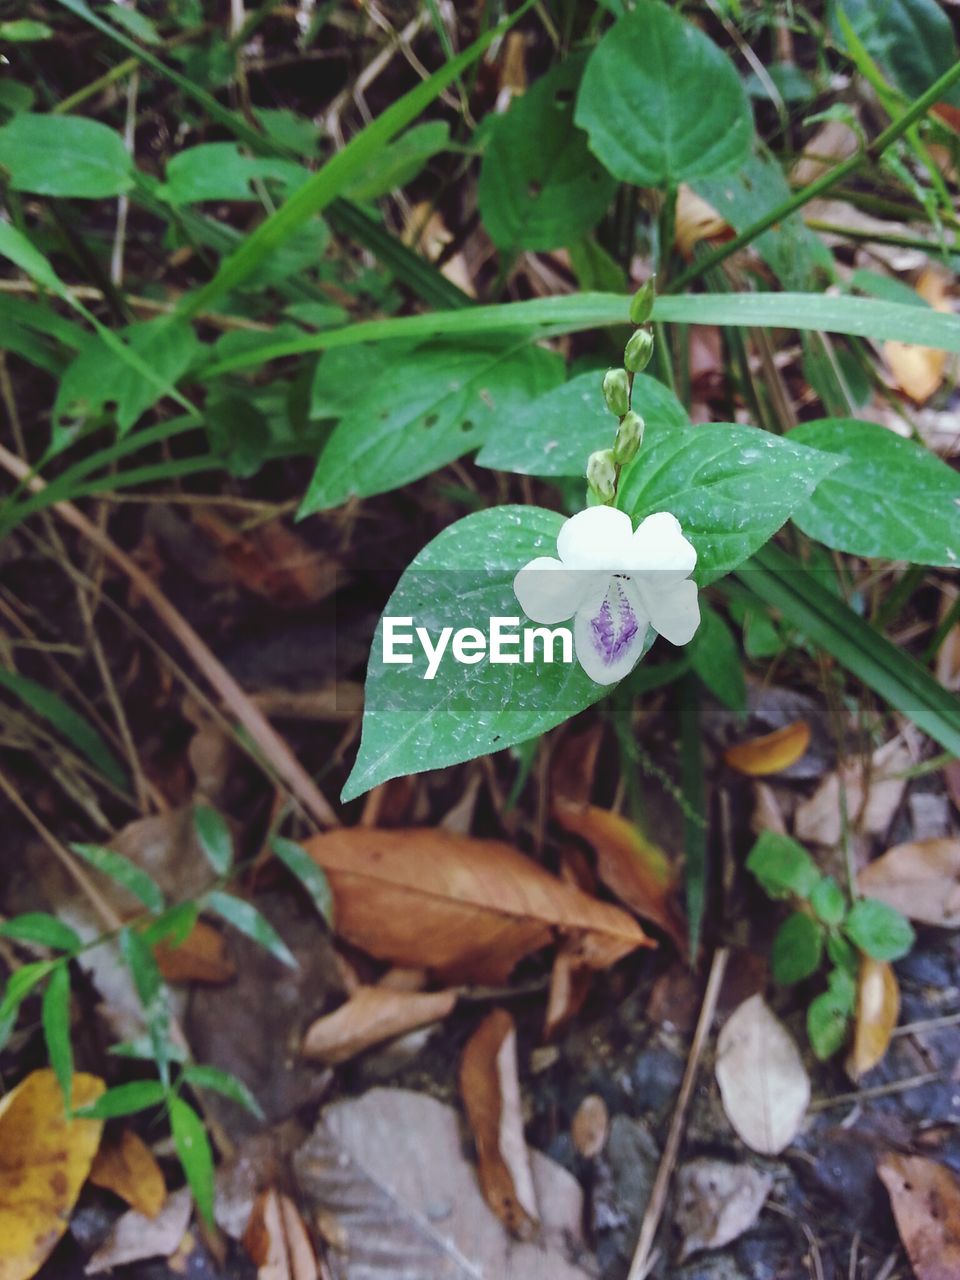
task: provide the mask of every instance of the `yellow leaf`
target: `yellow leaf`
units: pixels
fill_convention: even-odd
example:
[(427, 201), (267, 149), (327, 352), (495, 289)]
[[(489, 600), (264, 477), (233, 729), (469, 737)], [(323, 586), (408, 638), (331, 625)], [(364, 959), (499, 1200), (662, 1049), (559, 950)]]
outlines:
[[(922, 404), (936, 392), (942, 380), (946, 363), (946, 351), (888, 340), (884, 345), (884, 353), (897, 385), (915, 402)], [(922, 272), (914, 291), (936, 310), (949, 313), (952, 309), (946, 295), (946, 286), (941, 276), (928, 267)]]
[(167, 1190), (162, 1173), (151, 1151), (133, 1130), (125, 1129), (116, 1141), (104, 1143), (95, 1157), (89, 1176), (92, 1183), (113, 1192), (134, 1209), (148, 1218), (155, 1218), (167, 1199)]
[(771, 733), (729, 747), (724, 754), (725, 762), (739, 772), (752, 776), (765, 776), (783, 771), (798, 761), (805, 754), (810, 742), (810, 728), (806, 721), (799, 720)]
[[(34, 1071), (0, 1102), (0, 1240), (0, 1280), (29, 1280), (41, 1266), (67, 1229), (71, 1211), (88, 1174), (100, 1141), (103, 1121), (66, 1117), (60, 1085), (51, 1069)], [(89, 1106), (105, 1091), (104, 1081), (89, 1074), (76, 1074), (73, 1079), (73, 1108)]]
[(898, 1021), (900, 1006), (900, 994), (896, 977), (890, 964), (864, 957), (861, 965), (858, 984), (856, 1026), (853, 1046), (847, 1064), (847, 1071), (853, 1079), (857, 1080), (881, 1061), (888, 1048), (892, 1033)]

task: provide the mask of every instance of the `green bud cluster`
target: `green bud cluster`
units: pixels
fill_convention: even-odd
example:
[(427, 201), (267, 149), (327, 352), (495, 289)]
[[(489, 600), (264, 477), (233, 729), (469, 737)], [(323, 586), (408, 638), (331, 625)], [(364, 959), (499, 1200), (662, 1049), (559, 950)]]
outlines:
[(613, 449), (598, 450), (591, 454), (588, 460), (586, 471), (588, 486), (602, 503), (607, 503), (613, 500), (616, 492), (617, 468)]
[(636, 411), (630, 410), (622, 419), (617, 434), (613, 449), (614, 458), (617, 464), (622, 466), (632, 461), (639, 451), (642, 442), (645, 424), (644, 420)]
[(636, 325), (645, 325), (651, 318), (656, 294), (655, 287), (655, 277), (651, 276), (635, 294), (631, 300), (629, 314), (631, 322)]
[(604, 377), (602, 386), (603, 394), (607, 407), (611, 413), (620, 418), (628, 412), (630, 407), (630, 379), (626, 368), (608, 370)]
[(647, 328), (640, 328), (632, 335), (626, 346), (624, 354), (624, 362), (627, 370), (633, 374), (640, 373), (647, 367), (653, 354), (654, 342), (653, 334)]

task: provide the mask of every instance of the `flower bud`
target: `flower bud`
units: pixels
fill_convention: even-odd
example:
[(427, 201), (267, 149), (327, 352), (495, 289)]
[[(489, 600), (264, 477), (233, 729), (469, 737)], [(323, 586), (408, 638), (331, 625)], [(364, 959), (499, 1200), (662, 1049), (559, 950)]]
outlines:
[(626, 369), (609, 369), (604, 377), (602, 386), (604, 398), (608, 409), (617, 417), (621, 417), (629, 411), (630, 380)]
[(646, 329), (639, 329), (630, 338), (625, 348), (624, 361), (627, 369), (633, 373), (638, 373), (643, 371), (649, 363), (653, 352), (654, 340), (652, 333)]
[(589, 457), (586, 470), (586, 476), (589, 487), (602, 502), (609, 502), (614, 498), (616, 490), (616, 465), (613, 449), (594, 451)]
[(656, 294), (655, 285), (655, 277), (651, 276), (635, 294), (631, 300), (629, 311), (630, 321), (636, 325), (644, 324), (651, 318)]
[(636, 412), (630, 411), (623, 417), (618, 430), (613, 450), (614, 459), (616, 463), (622, 466), (632, 461), (638, 452), (642, 442), (645, 424), (643, 418)]

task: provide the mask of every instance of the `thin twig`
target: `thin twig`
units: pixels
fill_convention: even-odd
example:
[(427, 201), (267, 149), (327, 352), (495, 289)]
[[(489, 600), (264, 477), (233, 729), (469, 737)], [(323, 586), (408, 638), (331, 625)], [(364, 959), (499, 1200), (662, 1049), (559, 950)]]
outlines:
[(720, 947), (714, 954), (708, 981), (666, 1142), (650, 1198), (641, 1225), (638, 1242), (627, 1280), (642, 1280), (647, 1275), (652, 1246), (663, 1212), (686, 1121), (686, 1115), (695, 1084), (700, 1061), (712, 1024), (729, 954), (728, 948)]

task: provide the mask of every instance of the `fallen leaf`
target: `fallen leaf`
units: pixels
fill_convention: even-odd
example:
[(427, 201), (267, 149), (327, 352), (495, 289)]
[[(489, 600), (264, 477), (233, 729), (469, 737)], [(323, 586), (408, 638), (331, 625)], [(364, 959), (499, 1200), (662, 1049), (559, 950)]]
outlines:
[(663, 929), (683, 953), (686, 948), (686, 929), (676, 898), (678, 883), (674, 868), (664, 851), (643, 835), (636, 825), (616, 813), (595, 806), (574, 804), (559, 798), (553, 808), (554, 817), (567, 831), (587, 841), (596, 852), (598, 877), (621, 901), (639, 916)]
[(337, 935), (379, 958), (410, 967), (427, 966), (447, 981), (505, 982), (519, 959), (551, 943), (555, 931), (580, 931), (582, 961), (593, 968), (606, 968), (637, 947), (654, 945), (627, 913), (566, 884), (509, 845), (497, 841), (473, 839), (434, 829), (382, 830), (360, 827), (327, 832), (306, 842), (304, 847), (326, 872), (334, 900)]
[(921, 1157), (889, 1153), (878, 1163), (878, 1174), (889, 1194), (898, 1232), (908, 1255), (917, 1280), (955, 1280), (960, 1273), (960, 1186), (954, 1173), (938, 1162)]
[(903, 772), (917, 762), (917, 740), (912, 731), (906, 730), (875, 751), (869, 761), (850, 760), (825, 778), (812, 797), (798, 807), (795, 817), (795, 835), (800, 842), (836, 846), (842, 835), (841, 807), (841, 777), (846, 791), (847, 810), (852, 828), (868, 835), (884, 836), (901, 801), (906, 784)]
[(913, 920), (943, 927), (960, 926), (960, 840), (935, 838), (896, 845), (858, 873), (858, 888), (863, 895), (883, 901)]
[(212, 985), (223, 984), (236, 976), (236, 966), (229, 952), (225, 938), (215, 927), (199, 919), (181, 945), (174, 947), (163, 941), (155, 946), (154, 954), (162, 976), (169, 982), (198, 982)]
[(776, 794), (771, 785), (757, 781), (754, 785), (754, 806), (751, 819), (751, 830), (758, 835), (765, 831), (770, 831), (784, 835), (788, 834), (782, 810)]
[(394, 1280), (403, 1275), (422, 1280), (475, 1280), (480, 1275), (503, 1280), (588, 1280), (595, 1271), (582, 1236), (583, 1193), (576, 1179), (538, 1152), (530, 1152), (533, 1183), (542, 1213), (540, 1239), (529, 1244), (513, 1240), (482, 1197), (473, 1167), (464, 1159), (457, 1113), (433, 1098), (405, 1090), (379, 1088), (326, 1109), (312, 1135), (293, 1157), (294, 1171), (304, 1204), (322, 1206), (344, 1248), (329, 1251), (328, 1264), (335, 1280)]
[(740, 773), (755, 777), (771, 775), (787, 769), (803, 757), (809, 746), (811, 738), (810, 725), (804, 720), (798, 720), (772, 732), (728, 747), (724, 753), (725, 762)]
[[(53, 1070), (35, 1070), (0, 1101), (0, 1242), (0, 1280), (27, 1280), (36, 1273), (66, 1230), (71, 1212), (87, 1176), (100, 1141), (103, 1121), (66, 1117), (62, 1091)], [(73, 1077), (72, 1105), (77, 1109), (91, 1104), (105, 1091), (104, 1081), (94, 1076), (77, 1072)]]
[(532, 1239), (536, 1235), (539, 1219), (528, 1150), (524, 1136), (517, 1063), (516, 1032), (513, 1017), (504, 1009), (495, 1009), (485, 1018), (466, 1044), (460, 1064), (459, 1087), (477, 1150), (479, 1180), (486, 1201), (511, 1234), (522, 1240)]
[(170, 1195), (156, 1217), (151, 1218), (131, 1209), (117, 1220), (104, 1242), (89, 1260), (85, 1270), (88, 1275), (98, 1274), (116, 1267), (154, 1257), (168, 1258), (176, 1252), (187, 1231), (192, 1211), (192, 1200), (189, 1188), (184, 1187)]
[(719, 1035), (715, 1070), (724, 1108), (731, 1125), (747, 1146), (761, 1154), (776, 1155), (786, 1148), (798, 1132), (810, 1100), (810, 1082), (794, 1041), (760, 995), (753, 995), (743, 1002), (728, 1019)]
[(900, 993), (896, 977), (890, 964), (864, 956), (861, 965), (858, 980), (856, 1022), (853, 1046), (847, 1064), (848, 1073), (855, 1081), (878, 1064), (885, 1055), (898, 1020), (900, 1008)]
[(570, 731), (563, 734), (551, 758), (550, 769), (550, 785), (554, 800), (583, 806), (589, 803), (592, 794), (600, 749), (603, 743), (605, 728), (604, 723), (597, 723), (577, 731)]
[(544, 1021), (543, 1038), (548, 1041), (554, 1038), (573, 1019), (583, 1006), (592, 985), (592, 972), (580, 959), (580, 940), (573, 936), (562, 940), (555, 954), (552, 966)]
[(342, 1063), (373, 1046), (445, 1018), (456, 1004), (457, 992), (450, 990), (431, 992), (406, 991), (380, 986), (360, 986), (342, 1006), (314, 1022), (306, 1032), (301, 1048), (304, 1057), (330, 1065)]
[(89, 1180), (94, 1184), (111, 1191), (148, 1219), (156, 1217), (167, 1199), (167, 1190), (162, 1173), (151, 1151), (133, 1130), (126, 1128), (113, 1140), (104, 1142), (98, 1151), (90, 1171)]
[(583, 1098), (579, 1105), (571, 1123), (571, 1137), (575, 1147), (581, 1156), (591, 1160), (601, 1153), (606, 1143), (609, 1130), (609, 1113), (606, 1104), (599, 1094), (589, 1094)]
[(255, 1204), (242, 1241), (249, 1255), (258, 1268), (258, 1280), (317, 1280), (318, 1272), (317, 1261), (305, 1227), (296, 1207), (289, 1197), (273, 1189), (262, 1192)]
[(310, 547), (302, 537), (277, 520), (260, 525), (251, 531), (242, 533), (207, 509), (198, 506), (192, 510), (192, 521), (218, 550), (231, 576), (247, 590), (281, 607), (293, 607), (316, 603), (330, 595), (337, 587), (340, 570), (336, 561), (326, 554)]
[[(857, 132), (846, 120), (830, 119), (820, 128), (806, 144), (802, 153), (790, 172), (790, 184), (795, 188), (807, 186), (838, 162), (847, 158), (857, 152), (862, 144)], [(812, 216), (808, 208), (807, 216)]]
[[(897, 386), (918, 404), (922, 404), (936, 392), (943, 378), (948, 353), (942, 350), (923, 347), (891, 340), (883, 344), (884, 354)], [(935, 310), (948, 313), (953, 310), (947, 296), (947, 285), (941, 274), (928, 266), (922, 271), (914, 291)]]
[(731, 1242), (753, 1226), (773, 1185), (773, 1176), (748, 1164), (703, 1158), (688, 1162), (679, 1169), (677, 1183), (677, 1204), (675, 1220), (683, 1238), (681, 1261), (700, 1250), (718, 1249)]
[(704, 199), (685, 183), (678, 186), (675, 216), (675, 244), (686, 261), (691, 261), (697, 244), (703, 241), (719, 244), (733, 237), (734, 232), (724, 218)]

